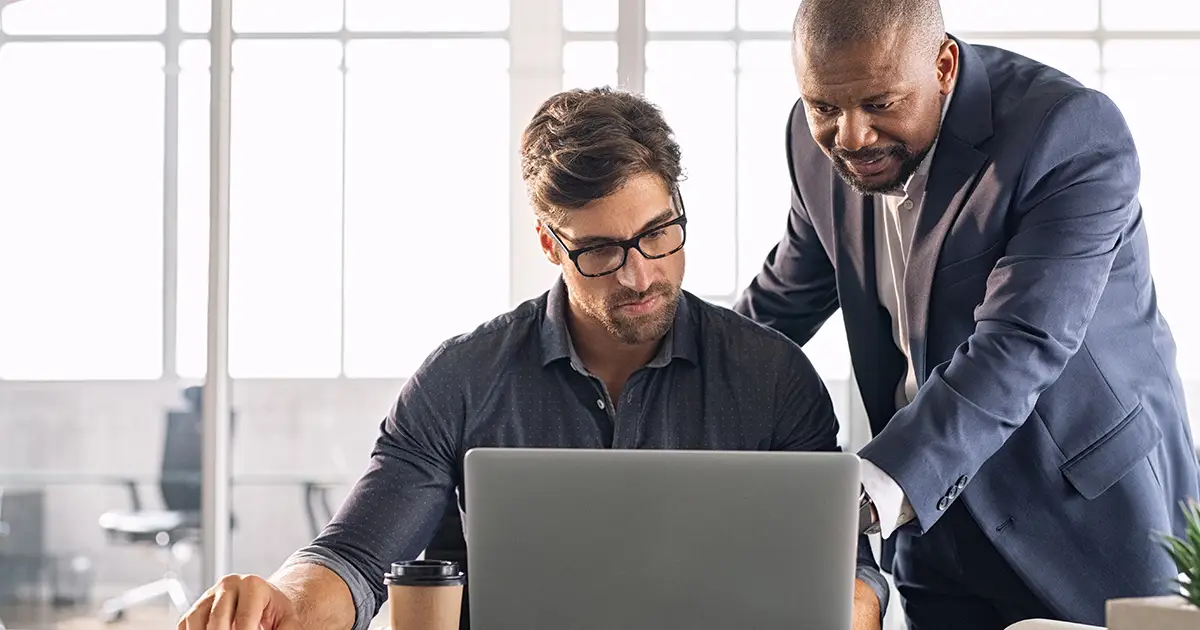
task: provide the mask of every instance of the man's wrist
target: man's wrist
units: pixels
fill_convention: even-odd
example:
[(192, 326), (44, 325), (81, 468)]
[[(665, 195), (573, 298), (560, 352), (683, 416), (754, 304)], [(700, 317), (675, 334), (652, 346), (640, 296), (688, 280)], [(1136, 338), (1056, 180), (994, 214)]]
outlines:
[(882, 628), (884, 615), (883, 604), (872, 585), (858, 577), (855, 582), (854, 599), (854, 628)]
[(859, 531), (863, 534), (877, 534), (881, 531), (878, 513), (870, 497), (863, 487), (860, 491), (859, 514)]

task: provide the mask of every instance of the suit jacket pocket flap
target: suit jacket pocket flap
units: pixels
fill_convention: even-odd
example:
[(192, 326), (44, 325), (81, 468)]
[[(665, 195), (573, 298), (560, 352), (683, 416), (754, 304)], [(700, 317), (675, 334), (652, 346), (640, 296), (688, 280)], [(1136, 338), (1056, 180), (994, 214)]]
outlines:
[(1162, 439), (1161, 428), (1149, 418), (1144, 417), (1142, 405), (1138, 404), (1121, 422), (1081, 452), (1061, 466), (1061, 471), (1073, 486), (1087, 499), (1094, 499), (1117, 482), (1156, 446)]

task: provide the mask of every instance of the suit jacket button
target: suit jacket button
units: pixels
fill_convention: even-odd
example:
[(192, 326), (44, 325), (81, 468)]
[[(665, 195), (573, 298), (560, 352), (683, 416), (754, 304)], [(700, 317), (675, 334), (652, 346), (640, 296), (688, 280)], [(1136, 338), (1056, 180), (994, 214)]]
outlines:
[(956, 483), (956, 488), (960, 491), (964, 489), (968, 481), (968, 477), (964, 475), (959, 478)]
[(943, 511), (947, 509), (951, 502), (951, 498), (947, 496), (943, 496), (939, 501), (936, 508), (940, 511)]

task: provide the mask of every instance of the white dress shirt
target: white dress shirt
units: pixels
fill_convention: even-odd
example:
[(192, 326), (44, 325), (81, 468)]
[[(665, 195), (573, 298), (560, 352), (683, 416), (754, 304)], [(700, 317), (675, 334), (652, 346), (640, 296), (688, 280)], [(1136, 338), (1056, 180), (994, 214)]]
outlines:
[[(893, 340), (906, 358), (905, 372), (897, 385), (895, 397), (897, 410), (913, 401), (917, 391), (917, 376), (914, 369), (909, 340), (909, 316), (905, 307), (905, 274), (917, 219), (922, 209), (931, 164), (937, 145), (936, 138), (927, 155), (899, 192), (879, 195), (875, 204), (875, 243), (878, 298), (891, 316)], [(886, 472), (864, 459), (862, 463), (862, 485), (875, 507), (879, 519), (880, 533), (885, 539), (915, 516), (911, 505), (900, 487)], [(943, 104), (943, 121), (953, 94), (953, 89)]]

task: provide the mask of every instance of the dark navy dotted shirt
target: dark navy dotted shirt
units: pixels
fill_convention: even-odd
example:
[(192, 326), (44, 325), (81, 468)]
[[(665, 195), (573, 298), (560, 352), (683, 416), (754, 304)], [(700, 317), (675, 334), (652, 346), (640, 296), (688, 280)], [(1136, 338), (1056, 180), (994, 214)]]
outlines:
[[(475, 447), (620, 448), (835, 451), (838, 425), (828, 393), (801, 349), (781, 334), (684, 292), (679, 301), (674, 323), (654, 360), (631, 375), (616, 401), (610, 399), (603, 382), (586, 371), (573, 348), (566, 323), (567, 293), (561, 278), (549, 292), (438, 347), (403, 386), (397, 401), (381, 425), (368, 468), (331, 522), (312, 544), (291, 557), (287, 563), (314, 562), (330, 568), (348, 583), (358, 612), (354, 630), (364, 629), (387, 599), (382, 577), (392, 561), (415, 558), (429, 545), (446, 511), (460, 495), (464, 453)], [(859, 577), (871, 584), (886, 606), (886, 588), (863, 537), (860, 542)]]

